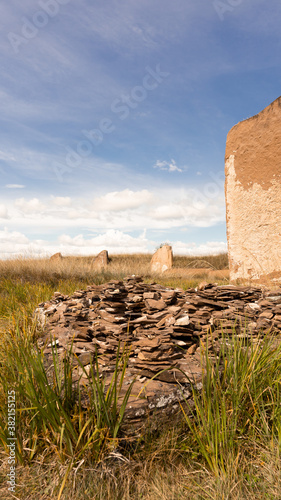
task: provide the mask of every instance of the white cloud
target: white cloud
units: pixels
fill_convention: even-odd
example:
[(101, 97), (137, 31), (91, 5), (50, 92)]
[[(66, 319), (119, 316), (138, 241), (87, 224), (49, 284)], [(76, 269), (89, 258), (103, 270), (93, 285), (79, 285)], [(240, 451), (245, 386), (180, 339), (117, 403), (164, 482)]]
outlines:
[(145, 253), (149, 251), (148, 247), (149, 243), (146, 237), (145, 230), (138, 237), (134, 237), (122, 231), (112, 229), (91, 238), (87, 238), (82, 234), (72, 237), (66, 234), (59, 237), (57, 241), (53, 242), (45, 240), (36, 240), (32, 241), (26, 237), (23, 233), (16, 231), (9, 231), (6, 227), (4, 230), (0, 230), (0, 258), (6, 258), (20, 256), (39, 256), (43, 257), (54, 254), (59, 251), (64, 255), (95, 255), (105, 248), (111, 253), (134, 253), (141, 252)]
[(19, 244), (23, 243), (24, 244), (29, 242), (28, 238), (22, 233), (15, 231), (9, 232), (8, 228), (6, 226), (5, 229), (0, 231), (0, 240), (1, 244), (6, 243), (15, 243)]
[(6, 183), (5, 188), (12, 189), (21, 189), (26, 187), (24, 185), (16, 184), (7, 184)]
[(170, 172), (183, 172), (183, 170), (177, 166), (175, 160), (171, 158), (170, 162), (157, 160), (153, 168), (158, 168), (158, 169)]
[[(55, 251), (51, 252), (57, 247), (52, 248), (47, 241), (42, 242), (38, 240), (31, 241), (22, 233), (18, 231), (10, 231), (5, 227), (4, 230), (0, 230), (0, 258), (2, 259), (18, 257), (32, 257), (45, 256), (50, 253), (55, 253)], [(51, 250), (50, 252), (49, 247)]]
[[(125, 232), (118, 230), (110, 229), (93, 237), (87, 237), (81, 233), (75, 236), (64, 234), (55, 241), (42, 240), (36, 239), (32, 241), (21, 232), (17, 231), (10, 231), (5, 227), (0, 233), (0, 258), (6, 258), (19, 256), (42, 257), (49, 256), (59, 251), (64, 255), (95, 255), (106, 248), (110, 254), (123, 253), (142, 253), (153, 252), (155, 248), (156, 242), (147, 238), (145, 230), (135, 237)], [(174, 241), (170, 241), (175, 255), (189, 255), (200, 256), (223, 253), (227, 251), (227, 246), (225, 242), (217, 241), (198, 244), (190, 242)]]
[(93, 210), (89, 210), (85, 209), (82, 207), (76, 207), (78, 208), (73, 208), (68, 211), (67, 214), (67, 218), (70, 220), (78, 220), (76, 219), (84, 220), (88, 219), (93, 220), (98, 220), (99, 216), (98, 213), (94, 212)]
[(83, 236), (81, 234), (74, 237), (72, 237), (68, 235), (63, 235), (59, 237), (59, 243), (66, 246), (75, 247), (83, 247), (90, 244), (90, 240), (86, 241)]
[(138, 237), (134, 237), (119, 230), (110, 229), (104, 233), (92, 238), (87, 239), (81, 234), (74, 237), (71, 237), (67, 235), (62, 235), (59, 239), (59, 243), (64, 250), (69, 252), (76, 253), (79, 247), (81, 253), (85, 255), (97, 253), (106, 248), (109, 252), (116, 253), (127, 253), (148, 252), (148, 241), (144, 232)]
[(9, 217), (7, 208), (4, 204), (0, 204), (0, 218), (5, 219), (7, 219)]
[(180, 241), (177, 241), (173, 243), (172, 242), (173, 252), (176, 255), (185, 255), (198, 256), (215, 255), (227, 252), (227, 242), (207, 242), (202, 244), (190, 243), (184, 243)]
[(185, 207), (180, 204), (174, 203), (173, 204), (169, 203), (170, 204), (161, 205), (157, 207), (151, 212), (151, 216), (156, 219), (158, 220), (171, 219), (184, 219), (186, 216), (188, 211), (188, 207)]
[(135, 209), (147, 204), (151, 203), (153, 200), (153, 194), (147, 190), (137, 191), (133, 191), (127, 189), (120, 191), (110, 192), (105, 195), (95, 199), (93, 204), (95, 210), (100, 211), (112, 211), (116, 212), (131, 209)]
[(15, 206), (19, 209), (24, 213), (29, 214), (35, 213), (36, 214), (41, 211), (45, 210), (46, 206), (42, 203), (40, 202), (38, 198), (34, 198), (30, 200), (25, 200), (25, 198), (20, 198), (15, 200)]
[(177, 197), (171, 189), (172, 196), (167, 195), (164, 199), (174, 201), (164, 203), (162, 198), (157, 204), (149, 213), (154, 225), (159, 224), (164, 224), (168, 227), (179, 227), (180, 225), (200, 227), (209, 227), (225, 220), (225, 207), (224, 200), (219, 191), (217, 195), (211, 198), (204, 194), (204, 191), (194, 190), (185, 190), (179, 191)]
[(9, 231), (6, 227), (2, 230), (0, 230), (0, 254), (1, 258), (6, 258), (10, 256), (18, 254), (22, 254), (26, 249), (29, 242), (28, 238), (23, 234), (17, 231)]
[(128, 189), (106, 193), (92, 200), (90, 196), (86, 194), (84, 198), (57, 197), (53, 195), (41, 199), (35, 198), (29, 199), (23, 198), (17, 198), (13, 201), (9, 199), (1, 209), (2, 217), (8, 217), (8, 224), (10, 228), (22, 230), (27, 229), (35, 235), (38, 230), (38, 221), (40, 217), (40, 226), (55, 230), (62, 233), (68, 228), (78, 233), (84, 228), (90, 231), (99, 231), (104, 232), (113, 228), (123, 231), (142, 230), (145, 226), (149, 229), (163, 229), (167, 231), (172, 228), (193, 227), (210, 227), (225, 221), (225, 205), (223, 192), (218, 185), (211, 191), (209, 185), (203, 185), (201, 189), (172, 188), (168, 189), (159, 189), (151, 191), (146, 189), (138, 191)]
[(60, 207), (69, 206), (71, 205), (71, 198), (69, 197), (58, 197), (52, 196), (52, 203), (55, 205)]

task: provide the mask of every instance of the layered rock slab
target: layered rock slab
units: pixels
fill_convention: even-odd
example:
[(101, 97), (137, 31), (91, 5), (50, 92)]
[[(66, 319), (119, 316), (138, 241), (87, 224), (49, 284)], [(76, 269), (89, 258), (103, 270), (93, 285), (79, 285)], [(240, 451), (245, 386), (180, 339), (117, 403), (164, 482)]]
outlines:
[(93, 259), (92, 264), (92, 269), (96, 271), (100, 271), (104, 270), (108, 267), (109, 261), (108, 251), (107, 250), (103, 250)]
[(155, 252), (151, 260), (150, 267), (152, 273), (162, 273), (172, 268), (173, 262), (173, 258), (172, 247), (169, 245), (163, 245)]
[(258, 114), (246, 120), (239, 123), (231, 129), (227, 137), (225, 160), (225, 177), (227, 232), (230, 273), (231, 280), (242, 279), (250, 280), (265, 279), (277, 279), (281, 277), (281, 96)]
[(63, 257), (61, 253), (59, 252), (56, 253), (50, 257), (50, 261), (57, 262), (59, 262), (63, 260)]

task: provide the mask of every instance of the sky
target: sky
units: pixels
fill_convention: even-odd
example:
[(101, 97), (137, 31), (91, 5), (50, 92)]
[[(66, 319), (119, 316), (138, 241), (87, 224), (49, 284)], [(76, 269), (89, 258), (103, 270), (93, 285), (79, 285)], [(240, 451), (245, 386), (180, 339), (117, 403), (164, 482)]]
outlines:
[(177, 255), (205, 255), (227, 251), (224, 188), (224, 158), (227, 133), (237, 123), (261, 111), (281, 94), (280, 32), (281, 0), (92, 0), (10, 0), (1, 4), (0, 73), (1, 136), (0, 150), (0, 259), (20, 256), (46, 257), (60, 251), (63, 255), (94, 255), (106, 248), (110, 254), (119, 253), (154, 252), (162, 243), (169, 243)]

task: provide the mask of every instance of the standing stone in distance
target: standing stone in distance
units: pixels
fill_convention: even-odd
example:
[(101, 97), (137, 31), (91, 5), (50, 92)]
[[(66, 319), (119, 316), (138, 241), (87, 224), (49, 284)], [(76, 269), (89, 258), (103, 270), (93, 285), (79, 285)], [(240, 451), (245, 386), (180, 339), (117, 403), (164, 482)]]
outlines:
[(172, 268), (173, 262), (173, 258), (172, 247), (168, 245), (164, 245), (160, 248), (159, 248), (153, 256), (151, 260), (150, 266), (152, 274), (153, 273), (161, 273), (167, 270)]
[(241, 279), (268, 279), (281, 277), (281, 96), (258, 114), (246, 120), (239, 123), (231, 129), (227, 137), (225, 161), (225, 168), (226, 182), (225, 186), (228, 248), (231, 280)]
[(59, 252), (55, 254), (50, 257), (50, 261), (61, 261), (63, 258), (62, 254)]
[(109, 261), (108, 255), (108, 251), (106, 250), (104, 250), (100, 252), (94, 260), (93, 259), (92, 266), (93, 270), (95, 270), (99, 271), (107, 268)]

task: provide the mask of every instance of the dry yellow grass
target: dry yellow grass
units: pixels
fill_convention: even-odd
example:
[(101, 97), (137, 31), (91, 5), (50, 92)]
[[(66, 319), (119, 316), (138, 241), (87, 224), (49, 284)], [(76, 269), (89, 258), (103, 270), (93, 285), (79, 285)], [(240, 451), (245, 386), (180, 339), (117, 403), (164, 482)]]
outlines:
[(100, 274), (113, 274), (117, 276), (136, 273), (146, 275), (149, 271), (149, 267), (150, 255), (132, 255), (113, 256), (111, 261), (105, 273), (95, 272), (92, 265), (93, 257), (64, 257), (62, 260), (54, 261), (45, 258), (41, 259), (22, 258), (0, 261), (0, 278), (19, 278), (26, 281), (41, 281), (45, 279), (55, 278), (72, 279), (92, 279)]
[(172, 269), (162, 274), (152, 274), (150, 270), (150, 262), (152, 255), (148, 254), (139, 254), (125, 255), (113, 255), (107, 268), (102, 272), (93, 270), (93, 257), (65, 257), (61, 260), (57, 261), (52, 261), (46, 258), (41, 259), (22, 258), (0, 261), (0, 282), (8, 279), (15, 280), (19, 283), (47, 283), (54, 284), (64, 280), (81, 281), (87, 284), (94, 282), (98, 283), (105, 282), (111, 279), (123, 279), (125, 276), (133, 274), (141, 275), (146, 280), (156, 280), (160, 283), (169, 286), (180, 286), (185, 288), (194, 286), (196, 280), (200, 281), (205, 280), (212, 282), (219, 280), (225, 281), (229, 275), (227, 267), (228, 265), (226, 254), (206, 257), (206, 260), (194, 259), (194, 257), (174, 257), (174, 265)]
[(112, 279), (117, 279), (121, 280), (126, 276), (134, 274), (141, 275), (147, 283), (155, 281), (162, 285), (175, 288), (179, 287), (185, 289), (197, 286), (199, 282), (205, 281), (209, 282), (226, 283), (228, 278), (227, 261), (227, 254), (202, 258), (175, 256), (174, 261), (174, 266), (170, 271), (160, 274), (152, 274), (150, 268), (151, 254), (124, 254), (120, 255), (113, 255), (106, 270), (102, 271), (94, 271), (92, 264), (94, 256), (82, 257), (65, 257), (61, 260), (53, 261), (48, 258), (22, 258), (0, 261), (0, 332), (9, 326), (11, 318), (18, 320), (24, 316), (31, 317), (34, 310), (39, 303), (48, 300), (56, 290), (66, 294), (70, 294), (93, 283), (98, 284), (104, 283)]
[[(93, 271), (92, 263), (94, 256), (78, 257), (65, 257), (61, 260), (57, 261), (52, 261), (47, 258), (21, 258), (5, 260), (0, 261), (0, 278), (20, 277), (26, 281), (39, 278), (38, 279), (53, 275), (72, 278), (87, 278), (92, 277), (98, 273)], [(151, 254), (122, 254), (111, 256), (109, 265), (106, 272), (114, 275), (137, 274), (145, 276), (150, 276), (150, 266)], [(201, 258), (181, 256), (176, 256), (174, 259), (173, 271), (175, 271), (175, 275), (180, 272), (188, 273), (195, 269), (205, 272), (220, 270), (228, 268), (228, 261), (226, 253), (215, 256), (206, 256), (203, 261)]]
[[(226, 474), (214, 475), (199, 463), (190, 461), (177, 451), (178, 445), (175, 438), (171, 432), (166, 431), (161, 438), (154, 442), (155, 449), (148, 452), (143, 458), (135, 456), (128, 458), (117, 453), (98, 465), (77, 468), (72, 471), (67, 481), (61, 500), (223, 500), (281, 500), (281, 471), (279, 449), (259, 446), (252, 460), (241, 457), (238, 463), (230, 463)], [(20, 500), (53, 500), (57, 499), (59, 487), (67, 468), (54, 461), (47, 464), (34, 463), (31, 467), (19, 466), (17, 470), (17, 479), (18, 485), (16, 498)], [(0, 495), (3, 500), (13, 498), (8, 493), (6, 488), (3, 484), (0, 488)], [(8, 464), (2, 461), (1, 474), (0, 479), (4, 477), (8, 470)]]
[[(93, 257), (67, 257), (57, 262), (46, 259), (31, 259), (25, 258), (0, 261), (0, 319), (1, 345), (10, 334), (9, 329), (13, 329), (16, 321), (25, 332), (31, 331), (33, 311), (39, 303), (49, 299), (55, 290), (70, 294), (92, 283), (102, 283), (112, 279), (121, 279), (130, 274), (142, 275), (147, 282), (156, 281), (166, 286), (186, 288), (193, 287), (203, 280), (225, 282), (225, 271), (220, 271), (227, 266), (227, 255), (204, 257), (206, 258), (175, 257), (173, 270), (161, 275), (151, 275), (150, 268), (151, 255), (136, 254), (111, 256), (111, 262), (105, 272), (94, 272), (91, 264)], [(66, 483), (62, 499), (154, 500), (214, 498), (220, 498), (232, 491), (237, 495), (224, 498), (243, 498), (243, 484), (238, 473), (228, 480), (224, 478), (215, 478), (201, 467), (189, 462), (185, 457), (186, 452), (181, 447), (180, 429), (169, 429), (157, 436), (150, 436), (140, 443), (139, 449), (126, 450), (126, 459), (113, 457), (100, 464), (82, 466), (73, 469)], [(45, 450), (50, 458), (46, 460), (45, 453), (29, 466), (17, 466), (17, 498), (24, 500), (49, 500), (57, 498), (60, 485), (67, 468), (55, 458), (51, 450)], [(6, 481), (8, 466), (6, 453), (0, 453), (0, 497), (4, 499), (12, 497), (7, 491)], [(278, 470), (272, 472), (272, 483), (278, 481)], [(260, 498), (250, 490), (245, 498)], [(0, 344), (0, 355), (3, 349)]]

